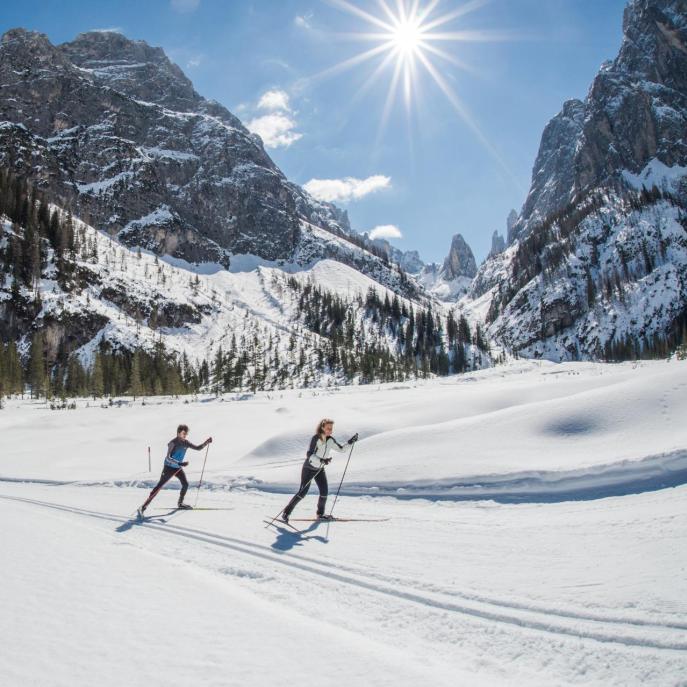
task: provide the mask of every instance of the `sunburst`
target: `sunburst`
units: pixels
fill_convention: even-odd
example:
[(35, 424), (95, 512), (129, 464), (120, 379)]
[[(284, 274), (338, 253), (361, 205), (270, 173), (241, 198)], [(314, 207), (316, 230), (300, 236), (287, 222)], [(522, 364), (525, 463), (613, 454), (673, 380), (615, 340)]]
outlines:
[(475, 71), (455, 55), (455, 48), (459, 43), (513, 40), (514, 35), (503, 31), (465, 29), (458, 24), (462, 18), (486, 5), (489, 0), (470, 0), (439, 15), (441, 0), (428, 0), (424, 4), (419, 0), (394, 0), (393, 4), (386, 0), (376, 0), (376, 14), (350, 0), (324, 0), (330, 4), (365, 22), (370, 30), (336, 35), (341, 39), (370, 42), (375, 45), (315, 75), (310, 81), (332, 76), (374, 60), (379, 62), (360, 87), (356, 100), (360, 98), (386, 74), (390, 74), (388, 89), (379, 126), (381, 135), (386, 126), (395, 102), (401, 97), (409, 114), (411, 109), (421, 73), (426, 74), (441, 91), (451, 105), (475, 136), (511, 177), (511, 173), (493, 146), (482, 132), (448, 79), (446, 70), (448, 65), (467, 71)]

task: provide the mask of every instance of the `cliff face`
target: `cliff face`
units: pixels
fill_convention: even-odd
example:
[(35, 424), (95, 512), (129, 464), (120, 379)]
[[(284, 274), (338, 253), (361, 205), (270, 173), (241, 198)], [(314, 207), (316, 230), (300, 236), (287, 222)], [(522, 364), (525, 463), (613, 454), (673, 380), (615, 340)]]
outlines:
[(561, 359), (583, 357), (620, 357), (659, 349), (662, 341), (673, 340), (687, 318), (687, 87), (687, 0), (631, 0), (624, 14), (624, 42), (616, 59), (603, 65), (584, 101), (569, 100), (545, 128), (533, 171), (531, 188), (518, 218), (509, 224), (509, 248), (483, 263), (469, 292), (473, 300), (489, 293), (490, 305), (488, 318), (493, 336), (521, 354)]
[[(596, 188), (620, 182), (626, 174), (640, 175), (656, 159), (668, 167), (684, 166), (687, 159), (687, 139), (683, 136), (687, 125), (687, 2), (683, 0), (632, 0), (624, 11), (624, 41), (616, 59), (603, 65), (592, 85), (585, 101), (570, 100), (545, 129), (533, 171), (531, 188), (519, 218), (509, 235), (509, 242), (526, 233), (548, 216), (563, 209), (576, 198)], [(687, 189), (682, 182), (673, 191), (687, 199)]]
[(23, 175), (58, 198), (76, 214), (126, 243), (194, 261), (210, 261), (228, 264), (231, 254), (251, 253), (270, 260), (292, 258), (300, 239), (300, 219), (337, 232), (348, 231), (346, 216), (332, 206), (316, 202), (284, 176), (267, 155), (258, 136), (252, 134), (225, 107), (200, 97), (180, 69), (159, 49), (110, 31), (82, 34), (72, 42), (54, 47), (44, 35), (18, 29), (7, 32), (0, 41), (0, 163)]

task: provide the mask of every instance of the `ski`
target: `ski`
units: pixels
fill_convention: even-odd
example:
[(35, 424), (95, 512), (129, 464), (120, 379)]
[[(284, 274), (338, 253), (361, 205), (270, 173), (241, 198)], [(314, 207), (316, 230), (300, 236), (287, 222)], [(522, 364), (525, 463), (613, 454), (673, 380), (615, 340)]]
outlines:
[(367, 519), (359, 518), (340, 518), (336, 517), (331, 519), (309, 518), (291, 518), (292, 521), (299, 522), (321, 522), (323, 523), (332, 522), (386, 522), (390, 520), (390, 518)]
[(231, 507), (194, 507), (190, 509), (182, 509), (176, 508), (172, 509), (161, 507), (155, 507), (154, 510), (171, 510), (175, 511), (180, 510), (210, 511), (224, 511), (235, 510)]

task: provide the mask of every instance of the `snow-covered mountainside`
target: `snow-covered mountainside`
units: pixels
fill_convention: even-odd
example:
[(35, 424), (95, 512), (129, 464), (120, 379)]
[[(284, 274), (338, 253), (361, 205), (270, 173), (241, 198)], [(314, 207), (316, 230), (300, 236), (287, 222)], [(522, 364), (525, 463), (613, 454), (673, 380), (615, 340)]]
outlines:
[[(270, 260), (296, 261), (301, 256), (336, 259), (351, 264), (392, 288), (399, 288), (398, 270), (368, 250), (350, 228), (347, 215), (333, 205), (317, 201), (287, 179), (268, 156), (259, 137), (250, 133), (234, 115), (217, 103), (197, 95), (190, 81), (162, 50), (113, 32), (85, 32), (69, 43), (54, 47), (45, 35), (15, 28), (0, 39), (0, 163), (27, 179), (86, 222), (117, 237), (123, 243), (194, 262), (230, 264), (232, 255), (249, 253)], [(314, 243), (301, 229), (303, 221), (335, 235), (355, 241), (343, 252), (333, 242)], [(405, 296), (414, 296), (415, 286), (405, 279)]]
[(683, 0), (631, 0), (625, 10), (623, 43), (617, 59), (602, 66), (585, 101), (569, 101), (545, 129), (533, 172), (531, 189), (517, 221), (509, 221), (509, 246), (505, 251), (491, 256), (481, 267), (471, 287), (469, 301), (488, 299), (487, 318), (491, 335), (509, 349), (526, 356), (544, 356), (554, 359), (598, 358), (613, 359), (665, 352), (683, 339), (687, 313), (687, 144), (683, 135), (687, 129), (687, 6)]
[[(684, 0), (630, 0), (625, 10), (623, 26), (624, 36), (618, 57), (602, 66), (592, 85), (585, 101), (570, 100), (545, 129), (533, 171), (531, 188), (517, 222), (511, 228), (509, 240), (530, 232), (535, 226), (595, 189), (621, 182), (629, 175), (646, 175), (641, 179), (648, 188), (655, 184), (673, 192), (684, 201), (687, 197), (687, 182), (680, 180), (686, 173), (687, 147), (684, 132), (687, 127), (687, 7)], [(649, 178), (645, 172), (660, 162), (659, 174)]]
[[(22, 378), (35, 392), (72, 395), (89, 386), (94, 393), (187, 391), (199, 388), (248, 389), (408, 378), (416, 374), (447, 373), (491, 364), (486, 342), (479, 329), (460, 324), (379, 246), (351, 229), (346, 212), (313, 198), (285, 178), (266, 153), (260, 140), (225, 108), (198, 95), (188, 79), (160, 50), (112, 31), (81, 34), (73, 42), (54, 47), (43, 34), (15, 28), (0, 39), (0, 258), (0, 394), (19, 390)], [(18, 356), (24, 364), (23, 375), (6, 370), (18, 368)]]
[(395, 291), (341, 261), (321, 258), (321, 249), (340, 256), (348, 252), (353, 264), (365, 250), (319, 227), (301, 221), (298, 260), (271, 262), (254, 255), (234, 255), (229, 270), (216, 263), (193, 265), (181, 259), (130, 248), (48, 203), (22, 180), (0, 172), (0, 397), (20, 392), (26, 382), (34, 395), (72, 396), (90, 391), (94, 396), (170, 392), (248, 390), (398, 380), (489, 366), (491, 359), (482, 332), (440, 306), (399, 297)]

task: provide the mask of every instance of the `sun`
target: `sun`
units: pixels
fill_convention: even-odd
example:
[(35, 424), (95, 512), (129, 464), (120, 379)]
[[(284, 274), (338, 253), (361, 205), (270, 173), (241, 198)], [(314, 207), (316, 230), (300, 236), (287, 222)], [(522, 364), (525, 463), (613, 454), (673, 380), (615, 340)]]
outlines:
[(442, 0), (427, 0), (423, 5), (422, 0), (375, 0), (379, 16), (351, 0), (324, 0), (330, 4), (362, 20), (370, 30), (336, 35), (347, 40), (362, 41), (375, 45), (315, 75), (311, 80), (331, 76), (373, 60), (378, 62), (361, 89), (361, 95), (370, 89), (384, 74), (390, 74), (389, 87), (382, 120), (384, 126), (399, 92), (403, 93), (406, 109), (410, 110), (420, 73), (425, 72), (441, 90), (464, 119), (468, 119), (467, 112), (447, 80), (445, 74), (447, 65), (470, 71), (469, 67), (451, 51), (445, 50), (442, 46), (464, 42), (479, 42), (505, 39), (503, 33), (484, 30), (471, 30), (457, 25), (464, 17), (485, 5), (488, 0), (468, 0), (442, 14), (436, 14)]
[[(518, 37), (510, 32), (482, 29), (470, 29), (461, 25), (464, 18), (487, 4), (490, 0), (467, 0), (457, 5), (452, 0), (450, 9), (442, 14), (437, 13), (442, 0), (367, 0), (364, 6), (350, 0), (323, 0), (328, 3), (363, 21), (367, 25), (368, 31), (333, 34), (341, 39), (373, 43), (371, 47), (305, 80), (310, 82), (335, 75), (363, 64), (377, 62), (359, 89), (354, 101), (360, 100), (385, 74), (390, 78), (382, 115), (379, 120), (379, 139), (387, 123), (395, 102), (401, 97), (409, 117), (414, 102), (419, 80), (423, 74), (436, 85), (473, 134), (507, 173), (513, 179), (512, 174), (470, 113), (453, 86), (449, 71), (454, 68), (470, 72), (475, 71), (457, 56), (454, 48), (462, 43), (473, 43), (512, 40)], [(377, 15), (368, 10), (370, 6), (378, 8)]]
[(391, 35), (391, 40), (400, 54), (405, 57), (414, 55), (421, 46), (422, 42), (422, 31), (421, 27), (417, 21), (410, 20), (406, 20), (398, 23)]

